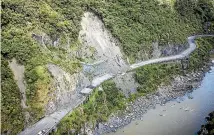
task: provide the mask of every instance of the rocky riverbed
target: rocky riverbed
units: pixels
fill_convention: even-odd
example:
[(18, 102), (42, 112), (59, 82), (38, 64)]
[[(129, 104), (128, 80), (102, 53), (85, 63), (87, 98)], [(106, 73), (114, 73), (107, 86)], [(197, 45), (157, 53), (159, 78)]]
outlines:
[[(167, 86), (161, 85), (155, 93), (146, 95), (146, 96), (141, 97), (137, 98), (134, 102), (130, 102), (127, 106), (127, 108), (123, 111), (119, 111), (116, 113), (112, 114), (107, 122), (103, 123), (99, 123), (98, 127), (94, 130), (93, 134), (104, 134), (112, 132), (114, 132), (118, 129), (123, 127), (128, 124), (132, 121), (141, 119), (142, 120), (144, 114), (150, 109), (155, 108), (157, 104), (164, 105), (165, 105), (165, 103), (169, 101), (185, 95), (186, 93), (191, 92), (195, 89), (199, 87), (204, 76), (206, 72), (210, 70), (210, 66), (214, 64), (210, 62), (206, 64), (206, 65), (196, 72), (190, 73), (183, 76), (178, 76), (174, 77), (174, 79), (171, 83), (171, 84)], [(191, 95), (188, 95), (189, 99), (192, 99)], [(178, 103), (180, 103), (180, 100), (177, 100)], [(161, 115), (159, 116), (163, 116), (165, 115)]]

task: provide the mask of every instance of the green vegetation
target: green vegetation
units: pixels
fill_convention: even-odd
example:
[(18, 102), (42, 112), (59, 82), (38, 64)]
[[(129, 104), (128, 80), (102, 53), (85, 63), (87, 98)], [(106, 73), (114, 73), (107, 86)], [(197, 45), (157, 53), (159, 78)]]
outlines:
[[(189, 35), (197, 33), (203, 33), (204, 29), (209, 32), (213, 32), (214, 24), (214, 2), (211, 0), (198, 0), (196, 4), (193, 0), (140, 0), (136, 0), (132, 1), (128, 0), (111, 0), (107, 1), (87, 0), (77, 0), (79, 1), (66, 0), (2, 0), (2, 7), (1, 11), (2, 19), (1, 25), (2, 31), (2, 39), (1, 54), (2, 58), (8, 61), (14, 58), (21, 64), (25, 65), (25, 79), (27, 83), (27, 103), (32, 120), (31, 123), (35, 122), (44, 115), (44, 107), (49, 99), (48, 94), (51, 90), (52, 79), (46, 67), (48, 63), (56, 64), (66, 71), (72, 74), (80, 69), (79, 60), (81, 59), (71, 55), (81, 47), (78, 41), (78, 35), (80, 28), (80, 21), (82, 16), (85, 11), (91, 11), (100, 17), (106, 26), (111, 32), (121, 43), (122, 49), (132, 62), (139, 59), (137, 55), (138, 51), (143, 50), (150, 52), (152, 42), (159, 42), (160, 46), (170, 43), (183, 43)], [(8, 84), (14, 84), (14, 80), (10, 79)], [(210, 23), (206, 28), (202, 27), (208, 22)], [(18, 124), (13, 126), (18, 128), (23, 126)], [(37, 40), (31, 37), (37, 35)], [(153, 81), (157, 78), (152, 75)], [(57, 46), (54, 46), (54, 43), (58, 42)], [(6, 85), (2, 83), (2, 89)], [(44, 41), (40, 40), (43, 35)], [(174, 69), (169, 72), (175, 73)], [(13, 130), (7, 132), (9, 135)], [(17, 112), (17, 117), (21, 116)], [(11, 116), (11, 120), (16, 118)], [(9, 72), (8, 69), (4, 72)], [(169, 67), (163, 65), (162, 67)], [(154, 69), (160, 68), (158, 66)]]
[(179, 64), (173, 63), (169, 64), (164, 64), (150, 65), (140, 68), (136, 70), (136, 80), (141, 86), (136, 90), (138, 91), (140, 95), (144, 95), (156, 90), (157, 90), (158, 86), (162, 83), (170, 83), (173, 77), (173, 75), (177, 75), (177, 74), (181, 73), (182, 70)]
[(101, 5), (99, 4), (102, 2), (98, 2), (89, 5), (92, 9), (102, 15), (104, 21), (106, 26), (110, 29), (113, 35), (119, 39), (122, 44), (122, 47), (125, 54), (131, 58), (137, 58), (137, 53), (141, 50), (150, 51), (152, 42), (159, 42), (159, 44), (164, 45), (168, 43), (183, 43), (189, 35), (200, 32), (202, 27), (201, 20), (195, 14), (191, 14), (192, 18), (188, 19), (180, 16), (178, 12), (173, 8), (165, 3), (161, 5), (155, 0), (132, 1), (126, 0), (121, 1), (113, 1), (109, 2), (103, 1)]
[(13, 78), (14, 75), (13, 74), (8, 65), (8, 63), (2, 56), (1, 58), (1, 122), (3, 122), (1, 125), (1, 132), (4, 134), (16, 134), (21, 131), (24, 126), (24, 121), (23, 114), (21, 106), (21, 102), (20, 99), (21, 95), (19, 91), (18, 87), (15, 82)]
[[(58, 126), (57, 132), (53, 134), (85, 134), (85, 125), (92, 125), (94, 130), (95, 125), (100, 122), (104, 122), (107, 121), (109, 115), (119, 110), (123, 110), (125, 107), (127, 102), (134, 101), (137, 97), (145, 95), (152, 92), (156, 91), (160, 84), (168, 84), (173, 78), (173, 76), (180, 74), (184, 74), (180, 64), (175, 62), (174, 63), (149, 65), (136, 70), (136, 80), (140, 85), (138, 88), (138, 93), (132, 95), (127, 99), (122, 95), (116, 87), (115, 83), (111, 80), (105, 82), (101, 85), (104, 91), (99, 91), (98, 87), (95, 89), (87, 102), (73, 111), (71, 114), (63, 118), (63, 119)], [(198, 47), (194, 53), (190, 57), (188, 69), (185, 70), (188, 72), (196, 71), (200, 68), (209, 60), (209, 53), (212, 48), (213, 50), (213, 42), (214, 38), (210, 38), (204, 39), (205, 38), (196, 39)]]
[(169, 43), (175, 44), (176, 43), (182, 43), (186, 41), (186, 37), (193, 34), (198, 33), (203, 33), (203, 26), (205, 22), (212, 21), (212, 25), (213, 27), (214, 3), (210, 0), (199, 0), (197, 4), (195, 0), (172, 0), (168, 2), (164, 0), (161, 2), (154, 0), (128, 1), (130, 0), (119, 0), (117, 1), (103, 1), (89, 2), (88, 8), (93, 11), (100, 16), (107, 27), (112, 33), (122, 44), (122, 48), (126, 55), (133, 61), (138, 57), (137, 54), (140, 50), (150, 51), (152, 42), (159, 42), (160, 45), (165, 45)]
[[(33, 123), (43, 116), (44, 116), (44, 107), (49, 99), (48, 93), (52, 91), (51, 82), (51, 77), (47, 69), (46, 64), (51, 63), (56, 64), (60, 66), (66, 71), (72, 74), (72, 73), (77, 72), (80, 67), (78, 60), (74, 57), (70, 57), (69, 55), (72, 50), (67, 50), (66, 47), (70, 48), (73, 46), (78, 46), (79, 43), (75, 40), (78, 33), (73, 24), (61, 14), (51, 7), (47, 2), (41, 1), (15, 0), (2, 0), (2, 42), (1, 54), (4, 59), (9, 60), (14, 58), (21, 64), (25, 65), (25, 80), (27, 83), (27, 88), (26, 92), (27, 96), (27, 105), (29, 106), (28, 111), (31, 117), (29, 122)], [(32, 37), (32, 33), (38, 36), (45, 34), (50, 38), (43, 39), (47, 41), (44, 45), (40, 44), (41, 41), (37, 41)], [(55, 41), (59, 37), (59, 46), (54, 47), (50, 44)], [(16, 120), (15, 116), (11, 116), (11, 120)], [(14, 84), (15, 81), (9, 80), (10, 84)], [(70, 40), (69, 45), (67, 42), (68, 38)], [(20, 124), (17, 128), (21, 127), (24, 128)], [(77, 34), (73, 38), (73, 33)], [(4, 83), (2, 86), (4, 87)], [(14, 123), (14, 127), (16, 126)]]
[[(201, 126), (201, 130), (199, 131), (198, 132), (199, 135), (214, 135), (214, 111), (210, 113), (209, 116), (210, 117), (206, 117), (207, 123), (206, 124)], [(207, 131), (204, 131), (205, 130)]]
[(209, 33), (214, 33), (214, 1), (210, 0), (200, 0), (196, 1), (192, 0), (178, 0), (175, 2), (175, 6), (176, 10), (180, 13), (180, 15), (188, 19), (190, 19), (194, 16), (191, 15), (194, 14), (202, 21), (201, 23), (203, 24), (204, 32)]
[[(122, 95), (116, 87), (115, 83), (112, 80), (104, 82), (101, 86), (103, 87), (103, 91), (98, 88), (95, 88), (94, 91), (87, 102), (76, 109), (69, 115), (63, 118), (63, 119), (58, 126), (57, 132), (53, 133), (56, 134), (85, 134), (85, 125), (92, 125), (94, 130), (97, 123), (107, 121), (109, 115), (113, 112), (125, 108), (125, 96)], [(81, 128), (83, 128), (82, 132)]]
[[(170, 82), (174, 75), (183, 74), (183, 71), (180, 63), (171, 63), (169, 64), (158, 64), (145, 66), (136, 70), (136, 80), (140, 85), (138, 88), (138, 93), (131, 96), (130, 99), (133, 100), (138, 96), (141, 96), (155, 91), (161, 83), (170, 83)], [(209, 52), (214, 48), (213, 44), (214, 42), (214, 38), (200, 38), (196, 40), (197, 48), (190, 56), (189, 61), (188, 68), (185, 70), (188, 72), (196, 71), (206, 64), (206, 63), (210, 58), (210, 54)]]
[(190, 72), (191, 70), (195, 71), (202, 67), (210, 58), (210, 52), (214, 47), (214, 38), (200, 38), (196, 40), (197, 48), (191, 55), (190, 57), (189, 70)]

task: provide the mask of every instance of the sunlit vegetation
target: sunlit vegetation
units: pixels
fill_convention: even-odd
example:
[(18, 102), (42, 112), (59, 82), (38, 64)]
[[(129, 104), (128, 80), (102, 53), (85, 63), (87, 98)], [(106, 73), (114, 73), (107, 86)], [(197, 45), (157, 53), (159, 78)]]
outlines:
[[(1, 37), (2, 44), (1, 49), (2, 58), (8, 61), (14, 58), (21, 64), (25, 65), (25, 80), (27, 84), (27, 100), (28, 110), (32, 118), (32, 123), (36, 121), (44, 115), (44, 107), (48, 100), (48, 94), (51, 90), (51, 76), (47, 69), (46, 65), (49, 63), (57, 64), (63, 69), (71, 74), (77, 72), (80, 68), (79, 62), (82, 58), (77, 58), (74, 54), (81, 46), (78, 41), (78, 34), (80, 30), (80, 23), (82, 15), (86, 11), (94, 12), (104, 23), (106, 27), (121, 43), (121, 48), (125, 54), (129, 58), (132, 63), (139, 59), (137, 54), (141, 49), (150, 53), (152, 42), (157, 42), (163, 46), (169, 43), (184, 43), (189, 35), (201, 33), (212, 33), (214, 29), (214, 2), (211, 0), (200, 0), (196, 1), (192, 0), (137, 0), (132, 1), (128, 0), (110, 0), (108, 1), (94, 0), (20, 0), (3, 0), (2, 3), (1, 15), (2, 19), (1, 26), (2, 30)], [(11, 85), (12, 90), (16, 90), (14, 85), (14, 81), (12, 78), (6, 82)], [(36, 40), (31, 36), (34, 34), (45, 39)], [(8, 134), (14, 134), (12, 127), (8, 127)], [(18, 126), (15, 128), (23, 127), (23, 125), (13, 124), (13, 127)], [(152, 81), (158, 78), (152, 73)], [(158, 67), (165, 67), (165, 65), (152, 68), (155, 72)], [(9, 89), (7, 90), (10, 94), (15, 93)], [(11, 119), (17, 120), (15, 116), (11, 116)], [(4, 124), (10, 126), (6, 120)], [(7, 85), (2, 83), (2, 88)], [(21, 117), (15, 111), (17, 117)], [(16, 98), (20, 100), (21, 97)]]
[[(140, 96), (156, 91), (159, 85), (164, 83), (165, 84), (170, 83), (170, 82), (173, 78), (173, 76), (177, 75), (181, 75), (183, 74), (183, 70), (181, 64), (182, 63), (171, 63), (169, 64), (158, 64), (145, 66), (136, 70), (136, 80), (140, 85), (137, 90), (138, 90), (138, 94), (133, 94), (130, 98), (130, 100), (134, 100), (136, 97)], [(190, 56), (189, 59), (188, 65), (187, 69), (184, 69), (188, 72), (196, 71), (198, 70), (202, 67), (209, 61), (210, 57), (210, 50), (214, 48), (213, 43), (214, 38), (200, 38), (196, 40), (197, 48)]]
[(173, 63), (171, 64), (165, 64), (149, 65), (141, 68), (136, 71), (136, 79), (139, 84), (141, 84), (142, 85), (138, 88), (138, 92), (145, 94), (149, 93), (153, 91), (157, 90), (157, 88), (160, 84), (164, 82), (169, 83), (171, 80), (173, 75), (179, 74), (182, 70), (179, 64)]
[(124, 109), (126, 105), (125, 102), (125, 96), (120, 93), (115, 84), (112, 80), (103, 83), (102, 85), (103, 91), (98, 88), (94, 89), (94, 91), (87, 102), (73, 111), (71, 114), (63, 118), (63, 119), (58, 126), (57, 130), (58, 131), (53, 134), (86, 134), (85, 129), (86, 126), (91, 125), (93, 129), (95, 128), (98, 123), (102, 122), (107, 121), (109, 115), (113, 112)]
[[(2, 3), (2, 39), (1, 54), (4, 59), (9, 60), (14, 58), (21, 64), (25, 66), (25, 80), (27, 84), (27, 88), (26, 92), (28, 109), (26, 109), (31, 115), (30, 122), (33, 123), (40, 118), (44, 116), (44, 108), (49, 99), (48, 93), (52, 91), (51, 82), (51, 78), (50, 74), (47, 69), (46, 64), (51, 63), (56, 64), (62, 67), (65, 71), (71, 73), (77, 72), (80, 67), (78, 60), (74, 57), (68, 57), (72, 50), (66, 50), (66, 47), (71, 48), (71, 46), (77, 46), (78, 43), (76, 39), (78, 32), (75, 28), (71, 21), (67, 19), (59, 12), (51, 7), (48, 2), (42, 1), (14, 0), (3, 0)], [(32, 38), (32, 34), (37, 34), (35, 35), (41, 36), (45, 34), (50, 37), (50, 39), (46, 38), (46, 45), (39, 43), (43, 41), (37, 41)], [(59, 46), (53, 47), (52, 43), (58, 39), (56, 38), (60, 38)], [(23, 128), (23, 125), (13, 124), (13, 127)], [(9, 84), (14, 84), (14, 80), (13, 82), (12, 79), (7, 81), (12, 83)], [(16, 120), (15, 116), (11, 116), (11, 120)], [(10, 126), (7, 121), (5, 121), (4, 124)], [(71, 39), (69, 43), (67, 43), (67, 39)], [(6, 133), (11, 134), (12, 129), (11, 130)], [(76, 36), (72, 35), (76, 32)], [(8, 89), (8, 93), (14, 93), (9, 91)], [(3, 87), (6, 84), (2, 84)], [(11, 85), (12, 88), (15, 85)], [(4, 133), (3, 129), (1, 133)], [(20, 97), (17, 98), (20, 100)]]
[[(116, 87), (114, 82), (111, 80), (104, 82), (101, 86), (104, 91), (100, 91), (98, 87), (94, 90), (88, 101), (84, 104), (76, 109), (69, 115), (63, 118), (63, 119), (58, 126), (57, 130), (58, 131), (52, 134), (85, 134), (85, 127), (90, 125), (94, 127), (91, 128), (94, 129), (98, 123), (107, 121), (109, 115), (119, 110), (123, 110), (125, 107), (127, 102), (136, 100), (140, 96), (144, 96), (147, 94), (155, 92), (161, 84), (168, 84), (172, 81), (174, 76), (184, 74), (180, 63), (173, 62), (175, 63), (149, 65), (136, 70), (136, 80), (140, 85), (137, 90), (138, 92), (135, 94), (130, 95), (128, 99), (124, 97)], [(206, 39), (198, 39), (197, 42), (198, 47), (195, 53), (192, 54), (189, 61), (189, 67), (185, 70), (188, 72), (196, 71), (204, 65), (209, 59), (209, 51), (213, 48), (211, 43), (213, 42), (214, 38), (210, 38)], [(198, 54), (198, 51), (202, 53)]]
[(214, 38), (200, 38), (196, 40), (197, 48), (192, 54), (190, 57), (189, 70), (192, 71), (190, 70), (196, 71), (203, 66), (204, 66), (204, 65), (210, 58), (210, 52), (213, 48), (214, 50)]
[(8, 65), (8, 62), (2, 56), (1, 58), (1, 132), (4, 134), (16, 134), (21, 131), (24, 126), (24, 122), (23, 113), (21, 106), (21, 99), (20, 101), (21, 95), (18, 88), (18, 87), (15, 82), (13, 76), (14, 78), (14, 76)]
[(201, 20), (195, 14), (191, 14), (192, 18), (187, 20), (185, 17), (181, 17), (177, 10), (173, 9), (169, 6), (164, 4), (160, 5), (156, 0), (132, 1), (126, 0), (124, 1), (112, 1), (107, 4), (103, 0), (102, 4), (107, 8), (99, 5), (100, 1), (89, 5), (89, 7), (98, 12), (103, 16), (103, 20), (108, 28), (110, 29), (113, 35), (119, 39), (122, 44), (122, 47), (125, 54), (131, 58), (137, 58), (137, 52), (140, 50), (144, 50), (149, 51), (151, 47), (152, 42), (159, 42), (160, 45), (164, 45), (168, 43), (182, 43), (186, 41), (186, 37), (192, 34), (201, 32), (202, 28)]

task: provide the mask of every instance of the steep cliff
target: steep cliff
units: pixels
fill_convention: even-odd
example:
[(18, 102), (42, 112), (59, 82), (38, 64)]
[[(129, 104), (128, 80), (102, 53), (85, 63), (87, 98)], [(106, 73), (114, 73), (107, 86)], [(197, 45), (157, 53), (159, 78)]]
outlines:
[[(105, 1), (83, 0), (74, 1), (66, 0), (39, 0), (35, 1), (23, 0), (2, 0), (2, 20), (1, 24), (2, 30), (1, 46), (2, 68), (2, 106), (1, 110), (2, 116), (2, 134), (16, 134), (26, 127), (34, 123), (46, 115), (54, 112), (72, 104), (78, 98), (80, 90), (89, 85), (92, 79), (105, 73), (121, 73), (127, 69), (128, 64), (164, 55), (175, 54), (185, 49), (185, 45), (186, 37), (192, 34), (205, 32), (210, 33), (213, 31), (214, 9), (212, 0), (198, 0), (196, 4), (194, 0), (153, 0), (131, 1), (127, 0), (121, 1)], [(126, 96), (135, 92), (138, 85), (134, 79), (134, 75), (130, 74), (123, 80), (124, 77), (118, 77), (113, 84), (122, 90)], [(7, 99), (11, 93), (12, 99)], [(171, 48), (170, 52), (167, 47)]]

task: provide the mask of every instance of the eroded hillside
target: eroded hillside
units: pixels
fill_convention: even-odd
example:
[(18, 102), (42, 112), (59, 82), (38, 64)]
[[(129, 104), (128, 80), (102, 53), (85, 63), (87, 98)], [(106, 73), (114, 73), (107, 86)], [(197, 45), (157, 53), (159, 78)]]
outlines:
[[(183, 44), (188, 36), (195, 33), (212, 32), (213, 30), (214, 11), (212, 7), (214, 3), (211, 1), (199, 0), (197, 4), (192, 0), (187, 0), (167, 1), (163, 0), (121, 1), (104, 1), (82, 0), (78, 1), (62, 0), (58, 1), (54, 0), (40, 0), (36, 1), (22, 0), (2, 0), (2, 38), (1, 55), (3, 64), (2, 67), (2, 107), (1, 112), (2, 116), (2, 134), (16, 134), (24, 128), (37, 121), (44, 116), (67, 106), (77, 99), (76, 95), (80, 92), (80, 90), (88, 85), (93, 77), (109, 72), (114, 73), (122, 72), (126, 69), (128, 64), (138, 61), (160, 56), (161, 53), (159, 49), (163, 49), (163, 54), (165, 45), (172, 46), (176, 44), (181, 44), (183, 50), (184, 48)], [(115, 83), (106, 83), (110, 88), (103, 86), (105, 90), (121, 88), (128, 97), (131, 89), (136, 92), (137, 83), (133, 80), (135, 76), (131, 74), (123, 80), (122, 78), (115, 79)], [(13, 68), (15, 59), (22, 74), (18, 77)], [(104, 61), (95, 67), (91, 67), (86, 64), (95, 63), (99, 60)], [(123, 98), (116, 90), (115, 95), (122, 100)], [(8, 100), (9, 95), (14, 96)], [(128, 87), (123, 85), (130, 83)], [(102, 94), (103, 98), (106, 95)], [(109, 97), (109, 100), (114, 98)]]

